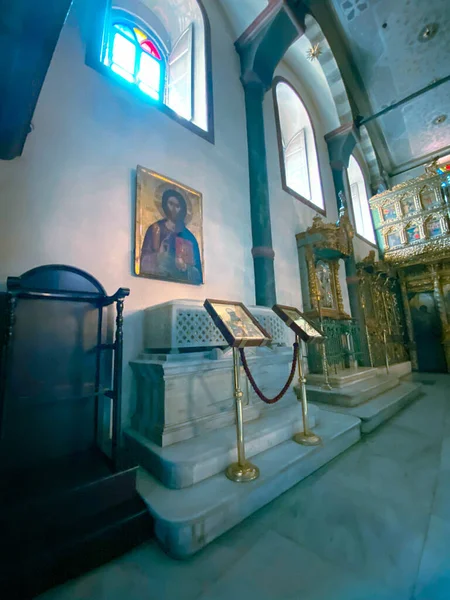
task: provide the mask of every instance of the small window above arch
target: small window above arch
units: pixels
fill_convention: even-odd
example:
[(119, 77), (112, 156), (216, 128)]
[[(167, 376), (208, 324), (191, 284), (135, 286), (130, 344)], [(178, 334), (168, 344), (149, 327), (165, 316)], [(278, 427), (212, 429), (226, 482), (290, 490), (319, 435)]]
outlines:
[(276, 78), (274, 88), (275, 107), (283, 188), (287, 191), (319, 212), (325, 215), (325, 209), (315, 137), (313, 126), (307, 110), (300, 97), (290, 84), (282, 78)]
[(97, 28), (97, 41), (93, 42), (87, 58), (90, 65), (115, 78), (143, 99), (154, 103), (157, 107), (213, 143), (213, 119), (210, 44), (210, 33), (208, 20), (200, 0), (119, 0), (118, 5), (111, 6), (111, 0), (103, 0), (102, 32)]
[(355, 221), (355, 225), (356, 233), (372, 244), (376, 244), (373, 225), (370, 210), (365, 179), (361, 168), (357, 160), (351, 154), (347, 171), (350, 189), (352, 205)]

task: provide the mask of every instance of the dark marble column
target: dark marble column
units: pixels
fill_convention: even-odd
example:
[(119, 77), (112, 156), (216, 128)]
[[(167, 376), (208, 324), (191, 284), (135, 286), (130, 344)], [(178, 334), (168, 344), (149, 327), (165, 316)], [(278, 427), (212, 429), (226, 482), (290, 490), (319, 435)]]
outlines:
[(261, 82), (244, 83), (248, 146), (250, 195), (253, 246), (252, 251), (255, 275), (255, 288), (256, 304), (272, 307), (276, 302), (276, 292), (274, 268), (274, 258), (275, 254), (272, 247), (269, 188), (268, 180), (263, 111), (263, 102), (265, 90)]
[(257, 304), (270, 307), (276, 303), (276, 290), (274, 270), (274, 252), (272, 246), (269, 188), (267, 166), (263, 110), (264, 95), (271, 87), (275, 68), (291, 44), (305, 32), (304, 22), (306, 8), (302, 0), (288, 1), (269, 2), (266, 7), (235, 43), (241, 62), (241, 80), (244, 88), (247, 128), (250, 198), (251, 209), (254, 271), (255, 275), (255, 295)]

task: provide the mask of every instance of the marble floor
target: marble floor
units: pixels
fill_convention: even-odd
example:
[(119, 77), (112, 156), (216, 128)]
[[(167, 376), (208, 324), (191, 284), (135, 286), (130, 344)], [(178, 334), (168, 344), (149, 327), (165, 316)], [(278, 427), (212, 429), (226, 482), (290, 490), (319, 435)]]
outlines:
[(152, 541), (101, 568), (40, 596), (38, 600), (252, 600), (450, 600), (450, 375), (423, 375), (419, 378), (424, 384), (424, 395), (386, 424), (364, 438), (361, 442), (281, 496), (188, 561), (178, 562), (168, 558)]

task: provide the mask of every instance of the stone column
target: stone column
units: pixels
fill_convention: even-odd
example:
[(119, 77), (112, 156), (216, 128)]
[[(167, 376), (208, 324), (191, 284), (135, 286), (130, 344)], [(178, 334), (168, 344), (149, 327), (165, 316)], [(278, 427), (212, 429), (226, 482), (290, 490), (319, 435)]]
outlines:
[(302, 0), (279, 0), (275, 2), (271, 1), (234, 43), (241, 60), (241, 80), (244, 88), (247, 125), (247, 131), (249, 166), (250, 194), (253, 245), (252, 252), (254, 263), (256, 304), (272, 307), (276, 300), (276, 292), (274, 270), (274, 253), (272, 245), (268, 178), (264, 129), (263, 106), (264, 95), (271, 86), (276, 67), (290, 45), (304, 33), (305, 29), (304, 21), (307, 9)]
[(269, 189), (264, 128), (263, 103), (265, 91), (263, 84), (259, 81), (244, 82), (245, 102), (247, 125), (250, 195), (252, 238), (253, 243), (252, 254), (254, 263), (256, 304), (271, 307), (276, 303), (276, 292), (274, 268), (274, 254), (272, 243)]

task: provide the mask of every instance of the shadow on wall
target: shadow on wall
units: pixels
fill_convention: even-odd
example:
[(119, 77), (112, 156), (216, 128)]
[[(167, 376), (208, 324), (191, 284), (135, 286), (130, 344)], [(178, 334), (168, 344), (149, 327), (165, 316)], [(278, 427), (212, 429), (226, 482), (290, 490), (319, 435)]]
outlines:
[(132, 312), (125, 312), (124, 317), (124, 326), (123, 330), (124, 334), (123, 374), (122, 397), (122, 422), (124, 426), (128, 425), (136, 405), (136, 389), (133, 372), (129, 363), (137, 358), (140, 353), (144, 350), (143, 343), (143, 333), (144, 311), (139, 310)]

